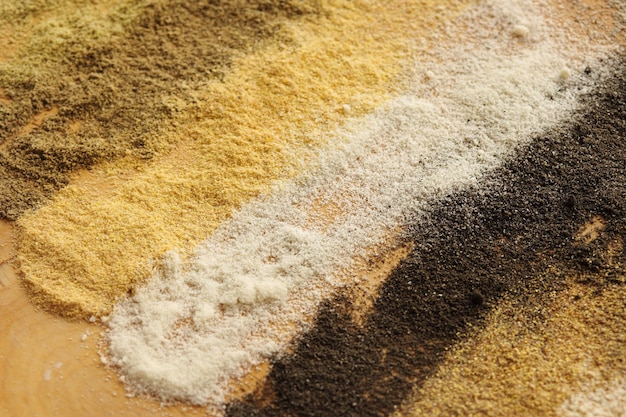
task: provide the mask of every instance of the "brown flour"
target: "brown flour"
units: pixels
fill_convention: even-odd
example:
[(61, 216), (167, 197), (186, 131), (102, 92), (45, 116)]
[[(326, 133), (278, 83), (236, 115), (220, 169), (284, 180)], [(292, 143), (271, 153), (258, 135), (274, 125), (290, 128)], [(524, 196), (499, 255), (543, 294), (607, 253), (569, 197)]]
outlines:
[[(68, 173), (79, 168), (87, 168), (98, 162), (130, 154), (139, 159), (149, 159), (162, 148), (154, 138), (162, 129), (171, 130), (164, 122), (195, 102), (194, 91), (203, 83), (223, 77), (234, 57), (259, 48), (265, 40), (277, 34), (284, 21), (318, 13), (316, 1), (306, 2), (263, 0), (253, 1), (233, 0), (212, 2), (211, 1), (180, 1), (126, 2), (113, 1), (110, 7), (78, 6), (76, 12), (64, 12), (75, 7), (71, 2), (57, 14), (35, 8), (4, 11), (0, 16), (0, 26), (13, 26), (15, 31), (27, 32), (27, 40), (14, 55), (0, 63), (0, 87), (7, 99), (0, 103), (0, 142), (4, 142), (4, 149), (0, 150), (0, 218), (14, 220), (23, 212), (68, 183)], [(32, 119), (57, 109), (37, 130), (24, 128)], [(80, 130), (71, 128), (80, 120)]]

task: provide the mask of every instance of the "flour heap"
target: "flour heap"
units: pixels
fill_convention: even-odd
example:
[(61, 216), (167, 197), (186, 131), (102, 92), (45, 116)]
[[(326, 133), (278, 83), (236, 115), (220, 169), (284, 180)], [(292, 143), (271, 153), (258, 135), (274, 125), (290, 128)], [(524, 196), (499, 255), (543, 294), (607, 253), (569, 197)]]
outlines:
[[(173, 248), (186, 255), (238, 208), (260, 194), (267, 194), (273, 181), (294, 177), (307, 167), (337, 128), (345, 123), (348, 116), (359, 117), (371, 112), (398, 90), (397, 80), (408, 57), (414, 33), (428, 33), (461, 12), (464, 6), (457, 0), (449, 0), (443, 12), (435, 0), (375, 2), (355, 2), (350, 0), (310, 1), (323, 7), (323, 14), (303, 15), (303, 20), (282, 22), (276, 42), (264, 42), (252, 52), (237, 55), (221, 81), (208, 77), (199, 83), (186, 85), (190, 103), (178, 96), (162, 97), (177, 109), (168, 118), (146, 117), (171, 128), (161, 132), (153, 124), (150, 129), (151, 143), (142, 145), (143, 152), (155, 147), (161, 150), (148, 159), (137, 160), (134, 153), (118, 159), (114, 158), (80, 173), (45, 205), (20, 217), (19, 263), (33, 301), (46, 309), (74, 318), (108, 315), (116, 301), (147, 279), (151, 271), (151, 262)], [(246, 19), (258, 3), (240, 0), (223, 0), (238, 11), (239, 18)], [(140, 18), (158, 26), (162, 21), (149, 12)], [(217, 18), (205, 15), (201, 31)], [(231, 20), (223, 29), (234, 29), (236, 22)], [(267, 1), (288, 7), (289, 2), (271, 0)], [(142, 143), (133, 132), (129, 141)], [(12, 170), (29, 177), (28, 170)], [(218, 30), (214, 36), (227, 42)], [(202, 1), (218, 7), (221, 2)], [(116, 77), (123, 76), (123, 71), (113, 71)], [(187, 0), (175, 2), (182, 8)], [(172, 4), (170, 0), (158, 0), (164, 4)], [(120, 92), (121, 102), (128, 101)], [(121, 49), (132, 55), (122, 44)]]
[[(588, 89), (579, 75), (587, 65), (598, 65), (573, 59), (574, 53), (558, 40), (559, 33), (544, 21), (534, 5), (522, 0), (481, 5), (467, 13), (459, 26), (468, 25), (472, 36), (462, 43), (426, 54), (409, 69), (405, 92), (366, 116), (352, 120), (329, 140), (330, 145), (310, 170), (297, 178), (276, 184), (272, 192), (245, 205), (196, 248), (191, 261), (183, 263), (177, 252), (168, 252), (161, 269), (132, 297), (119, 302), (110, 317), (108, 335), (110, 362), (118, 368), (132, 391), (152, 394), (164, 401), (184, 401), (194, 404), (218, 404), (224, 401), (231, 379), (243, 376), (250, 367), (280, 353), (302, 331), (319, 304), (339, 288), (356, 280), (348, 272), (356, 259), (367, 255), (369, 249), (384, 247), (390, 235), (411, 218), (427, 216), (431, 203), (460, 187), (470, 185), (531, 140), (532, 136), (561, 122), (577, 108), (577, 97)], [(332, 217), (320, 209), (326, 206), (337, 207)]]

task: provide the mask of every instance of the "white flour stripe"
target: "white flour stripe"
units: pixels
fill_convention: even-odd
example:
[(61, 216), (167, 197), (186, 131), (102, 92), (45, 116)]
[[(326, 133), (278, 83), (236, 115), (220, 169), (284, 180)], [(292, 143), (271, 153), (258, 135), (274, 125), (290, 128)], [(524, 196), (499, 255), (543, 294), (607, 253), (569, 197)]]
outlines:
[[(427, 212), (429, 204), (455, 188), (472, 183), (536, 134), (564, 120), (575, 106), (579, 88), (564, 88), (564, 67), (575, 67), (562, 47), (541, 32), (541, 19), (533, 17), (522, 19), (529, 32), (520, 35), (519, 23), (501, 12), (504, 8), (484, 8), (468, 22), (488, 28), (509, 24), (509, 38), (528, 37), (526, 41), (482, 40), (444, 53), (440, 64), (433, 64), (427, 77), (416, 69), (410, 90), (370, 116), (352, 122), (336, 136), (338, 145), (321, 156), (318, 165), (298, 180), (278, 185), (273, 193), (245, 206), (197, 248), (189, 265), (182, 265), (176, 253), (169, 253), (163, 268), (133, 298), (119, 302), (111, 316), (109, 334), (111, 363), (120, 367), (120, 371), (134, 391), (151, 393), (164, 400), (182, 400), (196, 404), (221, 403), (228, 381), (245, 373), (245, 369), (281, 351), (303, 327), (303, 312), (309, 313), (347, 281), (338, 274), (368, 249), (383, 244), (388, 232), (404, 225), (412, 213)], [(325, 218), (317, 218), (310, 208), (329, 202), (342, 208), (329, 226)], [(281, 323), (297, 323), (295, 327), (276, 328)]]

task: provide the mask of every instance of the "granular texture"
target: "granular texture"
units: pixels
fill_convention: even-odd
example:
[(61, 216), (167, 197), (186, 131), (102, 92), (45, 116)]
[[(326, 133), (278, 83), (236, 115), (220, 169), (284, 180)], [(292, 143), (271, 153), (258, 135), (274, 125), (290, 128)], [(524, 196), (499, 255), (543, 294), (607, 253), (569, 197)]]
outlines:
[(337, 127), (348, 118), (362, 115), (380, 104), (394, 89), (411, 45), (410, 33), (426, 33), (439, 24), (439, 18), (456, 13), (461, 6), (453, 2), (444, 12), (427, 2), (395, 2), (383, 4), (364, 2), (333, 1), (324, 4), (324, 16), (316, 20), (284, 25), (283, 34), (276, 42), (235, 62), (223, 80), (209, 82), (197, 91), (198, 105), (175, 119), (179, 131), (157, 138), (161, 142), (177, 144), (170, 152), (147, 163), (137, 164), (133, 158), (126, 158), (94, 169), (60, 192), (51, 203), (21, 218), (20, 259), (23, 272), (35, 302), (66, 316), (108, 315), (116, 298), (126, 294), (147, 277), (154, 261), (171, 249), (181, 249), (184, 259), (195, 244), (205, 238), (241, 204), (262, 192), (268, 192), (272, 181), (292, 177), (329, 141), (328, 131)]
[[(16, 33), (18, 48), (10, 58), (0, 61), (0, 91), (5, 99), (0, 105), (0, 217), (14, 221), (23, 211), (33, 207), (69, 182), (68, 174), (79, 168), (87, 168), (98, 162), (130, 154), (141, 159), (151, 158), (160, 148), (158, 135), (165, 135), (170, 126), (163, 123), (182, 109), (195, 103), (194, 94), (201, 84), (224, 77), (234, 57), (256, 50), (269, 38), (277, 34), (286, 20), (316, 15), (320, 8), (314, 2), (280, 0), (160, 1), (116, 1), (90, 3), (65, 1), (58, 5), (49, 4), (7, 5), (0, 9), (0, 25)], [(39, 121), (40, 128), (25, 134), (22, 129), (52, 107), (57, 113)]]
[[(623, 330), (626, 326), (624, 283), (626, 279), (625, 271), (608, 265), (614, 275), (609, 281), (597, 272), (574, 273), (570, 271), (547, 270), (540, 279), (549, 280), (562, 279), (567, 289), (557, 294), (546, 294), (526, 300), (503, 299), (482, 325), (468, 332), (467, 339), (447, 355), (441, 367), (415, 395), (409, 411), (400, 415), (422, 415), (445, 416), (453, 415), (478, 416), (538, 415), (545, 416), (605, 415), (616, 416), (620, 413), (600, 414), (603, 408), (616, 411), (624, 408), (624, 398), (611, 398), (613, 384), (617, 392), (624, 388), (623, 377), (626, 373), (626, 354)], [(585, 411), (585, 402), (591, 405)]]
[[(550, 414), (550, 409), (570, 415), (619, 409), (623, 358), (622, 311), (624, 216), (623, 60), (594, 59), (605, 51), (592, 23), (585, 26), (585, 36), (570, 32), (572, 26), (551, 20), (546, 3), (514, 1), (483, 2), (452, 25), (445, 25), (455, 8), (439, 9), (428, 3), (399, 1), (390, 3), (328, 1), (300, 20), (285, 19), (269, 42), (233, 57), (227, 70), (190, 86), (191, 102), (169, 96), (163, 101), (176, 110), (140, 149), (127, 149), (86, 171), (70, 175), (72, 183), (39, 209), (21, 216), (21, 266), (32, 297), (39, 305), (72, 317), (106, 314), (122, 296), (109, 320), (110, 363), (116, 364), (132, 392), (201, 404), (220, 401), (223, 387), (253, 362), (270, 373), (253, 394), (229, 405), (231, 415), (387, 415), (403, 404), (405, 412), (490, 413), (511, 409), (510, 414)], [(402, 228), (412, 254), (369, 297), (375, 300), (369, 310), (362, 312), (336, 272), (379, 249), (381, 238)], [(54, 104), (29, 118), (12, 136), (36, 138), (62, 111)], [(39, 2), (13, 6), (14, 18), (33, 12), (29, 5), (54, 15), (53, 2)], [(319, 310), (316, 323), (276, 332), (276, 322), (313, 316)], [(578, 372), (581, 351), (595, 360), (594, 376)], [(552, 339), (566, 333), (577, 338), (570, 346), (561, 346)], [(0, 48), (0, 58), (11, 59), (21, 48)], [(419, 38), (440, 22), (445, 26), (426, 41)], [(514, 397), (515, 383), (535, 398)], [(592, 326), (599, 332), (586, 347), (583, 339)], [(68, 132), (81, 132), (83, 121), (68, 122)], [(0, 106), (13, 103), (5, 89), (0, 90)], [(448, 381), (446, 375), (465, 378), (469, 386)], [(575, 307), (586, 301), (593, 318)], [(406, 60), (409, 51), (420, 51), (414, 63)], [(462, 402), (454, 402), (455, 389), (463, 389)], [(468, 366), (455, 375), (454, 361)], [(588, 95), (588, 86), (607, 84)], [(483, 382), (484, 392), (468, 391)], [(501, 345), (480, 346), (493, 339)]]
[[(302, 336), (292, 354), (277, 357), (265, 384), (245, 400), (230, 405), (230, 416), (322, 415), (378, 416), (391, 414), (417, 388), (415, 414), (466, 415), (550, 415), (551, 407), (574, 407), (580, 400), (567, 401), (567, 394), (576, 395), (578, 382), (599, 383), (575, 367), (586, 363), (582, 354), (599, 360), (597, 380), (611, 384), (623, 369), (624, 348), (623, 329), (624, 253), (623, 244), (626, 227), (626, 140), (626, 81), (622, 59), (613, 64), (616, 73), (602, 87), (582, 101), (586, 110), (567, 123), (541, 134), (525, 149), (474, 186), (452, 194), (436, 204), (427, 222), (417, 222), (410, 228), (415, 250), (388, 277), (367, 320), (360, 327), (351, 319), (349, 298), (338, 297), (323, 305), (313, 329)], [(473, 335), (498, 344), (502, 349), (469, 342), (471, 356), (453, 357), (449, 368), (444, 365), (450, 349)], [(600, 215), (605, 226), (599, 238), (585, 243), (579, 239), (583, 225)], [(482, 333), (487, 315), (499, 318), (499, 303), (512, 317)], [(523, 389), (534, 398), (511, 397), (515, 384), (536, 383)], [(542, 355), (535, 380), (533, 362), (524, 365), (522, 357), (533, 359), (534, 355)], [(444, 379), (419, 391), (440, 368)], [(549, 339), (567, 334), (574, 338), (571, 344)], [(467, 368), (453, 366), (455, 361), (470, 361), (477, 360)], [(577, 291), (581, 292), (573, 305), (563, 303)], [(597, 311), (598, 317), (586, 317), (586, 301), (590, 312)], [(568, 323), (568, 309), (572, 309), (573, 319)], [(563, 370), (563, 379), (551, 373)], [(598, 334), (586, 335), (593, 328)], [(541, 353), (542, 348), (555, 350)]]
[[(532, 187), (547, 200), (532, 210), (548, 209), (573, 219), (571, 226), (561, 229), (561, 242), (546, 240), (551, 249), (538, 251), (532, 266), (522, 268), (527, 284), (506, 294), (494, 307), (484, 323), (469, 328), (467, 338), (448, 355), (440, 368), (415, 394), (409, 408), (409, 415), (481, 415), (496, 416), (519, 415), (619, 415), (626, 405), (616, 393), (623, 392), (626, 357), (624, 300), (626, 280), (624, 242), (626, 227), (624, 209), (626, 198), (624, 187), (624, 117), (626, 113), (626, 77), (622, 71), (623, 63), (618, 62), (616, 75), (587, 104), (588, 112), (570, 127), (547, 136), (535, 151), (544, 156), (528, 158), (527, 166), (553, 166), (552, 173), (543, 171), (535, 182), (546, 185)], [(509, 225), (506, 233), (497, 244), (499, 253), (509, 258), (503, 250), (505, 242), (515, 236), (515, 250), (521, 253), (532, 251)], [(571, 170), (573, 178), (571, 185), (559, 185), (558, 177)], [(521, 207), (509, 206), (502, 211), (502, 217), (517, 216)], [(535, 234), (549, 236), (559, 231), (540, 227)], [(567, 146), (567, 151), (559, 150), (550, 142), (552, 137)], [(547, 270), (533, 277), (533, 269), (546, 264)], [(504, 270), (504, 278), (510, 279), (515, 276)], [(564, 251), (560, 259), (552, 256), (560, 250)]]
[[(284, 351), (302, 326), (302, 320), (341, 287), (357, 280), (356, 276), (340, 277), (341, 270), (350, 268), (354, 258), (367, 257), (368, 249), (383, 246), (390, 231), (426, 216), (435, 203), (453, 190), (475, 184), (477, 179), (501, 165), (519, 147), (525, 147), (535, 135), (569, 118), (581, 93), (596, 79), (583, 73), (585, 66), (573, 59), (559, 42), (559, 33), (538, 23), (542, 20), (528, 9), (525, 16), (535, 39), (512, 47), (502, 41), (515, 37), (513, 30), (496, 34), (493, 27), (508, 22), (512, 15), (480, 5), (471, 21), (486, 39), (471, 41), (441, 51), (446, 63), (435, 67), (440, 80), (424, 82), (420, 71), (407, 83), (415, 86), (364, 117), (354, 120), (336, 134), (344, 144), (333, 147), (294, 181), (285, 181), (270, 194), (246, 203), (195, 249), (190, 261), (183, 263), (177, 253), (171, 252), (158, 272), (131, 297), (118, 303), (110, 317), (108, 334), (110, 362), (118, 367), (133, 391), (152, 394), (165, 401), (181, 400), (199, 404), (221, 403), (225, 381), (242, 376), (246, 369)], [(570, 68), (570, 83), (564, 83), (560, 74), (566, 65)], [(334, 203), (334, 215), (320, 209)], [(602, 68), (592, 61), (588, 64), (595, 71)]]

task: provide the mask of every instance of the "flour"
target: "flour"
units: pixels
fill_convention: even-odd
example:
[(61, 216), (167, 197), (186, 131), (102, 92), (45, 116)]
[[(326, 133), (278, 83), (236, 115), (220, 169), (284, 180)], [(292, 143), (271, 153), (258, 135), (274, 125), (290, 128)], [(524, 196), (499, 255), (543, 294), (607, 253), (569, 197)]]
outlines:
[[(465, 17), (474, 34), (463, 45), (443, 46), (424, 62), (417, 61), (406, 84), (407, 91), (365, 117), (352, 120), (328, 142), (337, 144), (323, 152), (314, 167), (296, 179), (277, 183), (272, 192), (245, 205), (196, 248), (191, 261), (183, 264), (176, 252), (167, 253), (162, 267), (135, 296), (121, 301), (110, 315), (108, 336), (110, 363), (118, 367), (133, 392), (149, 393), (164, 401), (185, 401), (194, 404), (222, 403), (230, 380), (245, 375), (246, 369), (280, 353), (307, 325), (304, 316), (313, 314), (320, 303), (338, 289), (356, 279), (347, 272), (355, 259), (366, 256), (369, 249), (383, 246), (390, 233), (402, 227), (413, 216), (427, 216), (430, 203), (456, 189), (473, 183), (483, 174), (494, 168), (538, 133), (565, 119), (576, 108), (577, 96), (587, 88), (578, 76), (587, 63), (572, 60), (573, 53), (558, 42), (558, 32), (544, 23), (529, 2), (517, 1), (481, 5)], [(512, 43), (518, 36), (520, 21), (529, 29), (522, 42)], [(316, 208), (337, 207), (331, 216)], [(501, 26), (510, 28), (502, 34), (493, 29)], [(430, 69), (424, 83), (424, 64)], [(571, 73), (563, 78), (564, 67)], [(513, 17), (510, 10), (520, 11)]]

